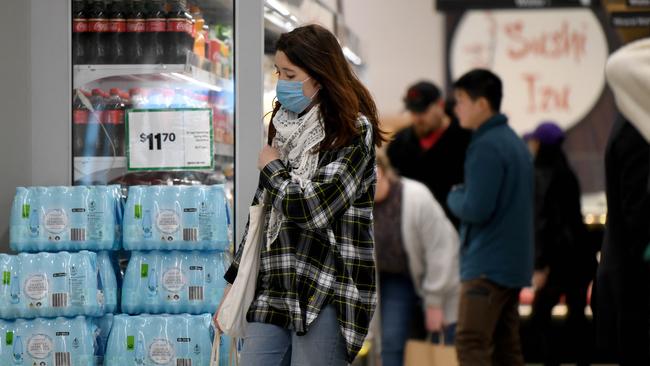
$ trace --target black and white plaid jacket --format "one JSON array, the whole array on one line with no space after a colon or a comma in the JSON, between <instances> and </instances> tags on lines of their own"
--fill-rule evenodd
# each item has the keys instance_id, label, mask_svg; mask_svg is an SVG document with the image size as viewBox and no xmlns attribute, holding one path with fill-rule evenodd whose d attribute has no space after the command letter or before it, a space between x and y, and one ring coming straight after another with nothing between
<instances>
[{"instance_id":1,"label":"black and white plaid jacket","mask_svg":"<svg viewBox=\"0 0 650 366\"><path fill-rule=\"evenodd\" d=\"M375 276L373 221L372 217L376 176L372 124L364 117L360 117L358 123L360 133L351 144L343 148L321 152L318 170L310 182L302 186L292 181L288 170L280 160L273 161L263 169L253 204L258 204L267 191L266 200L286 218L277 239L267 251L265 242L258 244L263 246L255 298L247 315L248 321L274 324L304 334L323 308L329 304L336 308L341 332L346 342L349 362L353 361L361 348L377 303ZM231 284L236 277L240 258L248 227L247 223L245 236L224 278ZM266 210L267 224L270 213L270 205Z\"/></svg>"}]
</instances>

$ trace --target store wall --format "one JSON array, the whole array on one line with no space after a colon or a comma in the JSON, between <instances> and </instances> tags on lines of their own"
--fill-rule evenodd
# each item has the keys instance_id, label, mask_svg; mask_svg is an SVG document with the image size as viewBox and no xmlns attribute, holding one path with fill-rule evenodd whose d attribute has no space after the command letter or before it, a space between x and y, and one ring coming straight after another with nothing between
<instances>
[{"instance_id":1,"label":"store wall","mask_svg":"<svg viewBox=\"0 0 650 366\"><path fill-rule=\"evenodd\" d=\"M30 29L30 19L31 5L30 1L9 1L4 3L3 10L0 14L0 46L3 51L0 60L0 124L2 128L0 135L0 171L2 175L0 179L0 252L8 252L8 226L11 203L16 186L30 184L32 169L31 139L32 135L30 98L31 94Z\"/></svg>"},{"instance_id":2,"label":"store wall","mask_svg":"<svg viewBox=\"0 0 650 366\"><path fill-rule=\"evenodd\" d=\"M359 36L364 60L366 64L363 74L363 78L376 100L382 119L389 121L399 120L399 115L403 108L402 98L407 87L411 84L422 79L430 80L440 85L444 85L444 61L445 57L444 26L444 17L434 10L435 3L431 0L413 0L396 2L389 0L343 0L343 12L346 24Z\"/></svg>"},{"instance_id":3,"label":"store wall","mask_svg":"<svg viewBox=\"0 0 650 366\"><path fill-rule=\"evenodd\" d=\"M71 16L69 0L31 0L31 35L28 39L31 45L31 62L32 144L32 185L46 186L71 184L71 128L70 107L71 103L70 32Z\"/></svg>"}]
</instances>

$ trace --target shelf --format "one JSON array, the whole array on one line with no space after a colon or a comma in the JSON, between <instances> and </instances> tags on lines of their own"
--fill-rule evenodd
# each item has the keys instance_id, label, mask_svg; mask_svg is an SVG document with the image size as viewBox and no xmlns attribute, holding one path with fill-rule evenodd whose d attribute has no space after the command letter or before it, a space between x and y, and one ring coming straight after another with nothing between
<instances>
[{"instance_id":1,"label":"shelf","mask_svg":"<svg viewBox=\"0 0 650 366\"><path fill-rule=\"evenodd\" d=\"M195 84L201 87L218 91L233 92L233 81L222 78L215 74L190 64L145 64L141 65L78 65L74 66L73 78L75 90L88 84L99 80L124 79L131 80L135 82L150 81L168 81L181 82Z\"/></svg>"},{"instance_id":2,"label":"shelf","mask_svg":"<svg viewBox=\"0 0 650 366\"><path fill-rule=\"evenodd\" d=\"M173 170L165 171L145 171L131 172L127 170L127 163L125 157L74 157L74 180L75 184L120 184L127 185L158 184L177 185L182 184L186 185L199 184L221 184L226 183L228 179L224 174L225 166L220 163L216 163L217 170L195 171L177 171Z\"/></svg>"},{"instance_id":3,"label":"shelf","mask_svg":"<svg viewBox=\"0 0 650 366\"><path fill-rule=\"evenodd\" d=\"M123 156L118 156L116 157L74 157L74 163L76 171L79 176L88 175L100 171L107 171L116 169L123 170L127 168L127 158ZM214 153L216 157L234 158L234 145L221 143L214 143L215 147Z\"/></svg>"},{"instance_id":4,"label":"shelf","mask_svg":"<svg viewBox=\"0 0 650 366\"><path fill-rule=\"evenodd\" d=\"M110 181L117 178L122 175L127 165L126 157L74 157L74 181L80 181L86 179L94 181L93 177L102 177L104 181Z\"/></svg>"}]
</instances>

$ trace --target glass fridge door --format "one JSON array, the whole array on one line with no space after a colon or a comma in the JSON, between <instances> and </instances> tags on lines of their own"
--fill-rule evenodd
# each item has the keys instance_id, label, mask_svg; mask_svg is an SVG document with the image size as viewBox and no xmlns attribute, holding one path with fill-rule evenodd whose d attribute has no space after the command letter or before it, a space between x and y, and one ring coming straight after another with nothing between
<instances>
[{"instance_id":1,"label":"glass fridge door","mask_svg":"<svg viewBox=\"0 0 650 366\"><path fill-rule=\"evenodd\" d=\"M125 186L147 184L226 184L232 188L234 172L234 119L233 46L234 0L71 0L72 4L72 146L73 184L121 184Z\"/></svg>"}]
</instances>

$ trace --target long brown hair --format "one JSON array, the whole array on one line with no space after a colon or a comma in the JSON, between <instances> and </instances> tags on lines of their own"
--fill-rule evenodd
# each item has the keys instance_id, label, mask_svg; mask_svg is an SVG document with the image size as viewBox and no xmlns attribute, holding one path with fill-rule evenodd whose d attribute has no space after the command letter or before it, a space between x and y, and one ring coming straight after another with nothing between
<instances>
[{"instance_id":1,"label":"long brown hair","mask_svg":"<svg viewBox=\"0 0 650 366\"><path fill-rule=\"evenodd\" d=\"M320 107L320 113L323 120L326 136L320 146L320 150L337 149L348 145L360 134L356 123L360 113L368 118L373 128L373 143L379 147L385 139L379 125L379 121L377 109L371 94L360 81L346 61L341 48L335 36L321 25L307 25L281 35L276 45L276 51L283 51L291 62L302 69L322 86L315 98ZM269 142L275 136L275 128L271 122L269 133ZM282 105L276 101L271 120Z\"/></svg>"}]
</instances>

